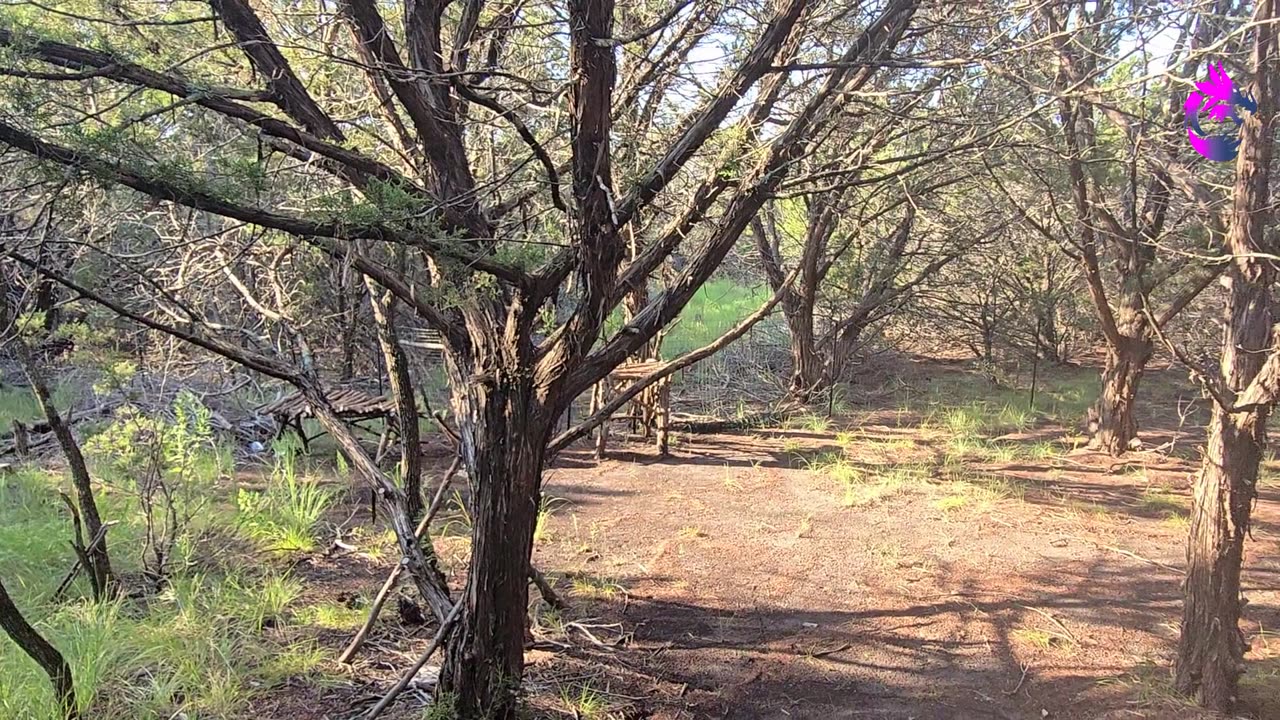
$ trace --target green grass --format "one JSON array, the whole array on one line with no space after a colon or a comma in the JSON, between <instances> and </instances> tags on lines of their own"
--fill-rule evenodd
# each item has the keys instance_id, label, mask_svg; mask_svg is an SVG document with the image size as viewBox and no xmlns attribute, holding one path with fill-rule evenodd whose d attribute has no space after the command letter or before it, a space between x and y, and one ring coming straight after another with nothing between
<instances>
[{"instance_id":1,"label":"green grass","mask_svg":"<svg viewBox=\"0 0 1280 720\"><path fill-rule=\"evenodd\" d=\"M297 455L289 449L277 452L277 462L265 490L260 492L241 489L237 497L239 526L251 537L267 545L269 549L283 553L310 552L316 549L316 529L335 497L334 491L324 487L313 477L299 477Z\"/></svg>"},{"instance_id":2,"label":"green grass","mask_svg":"<svg viewBox=\"0 0 1280 720\"><path fill-rule=\"evenodd\" d=\"M938 484L935 489L940 494L932 502L933 507L947 514L962 510L977 512L990 512L998 502L1011 499L1022 500L1024 494L1020 487L1001 477L978 474L979 475L953 474L948 481Z\"/></svg>"},{"instance_id":3,"label":"green grass","mask_svg":"<svg viewBox=\"0 0 1280 720\"><path fill-rule=\"evenodd\" d=\"M1140 507L1145 510L1156 513L1170 513L1184 515L1188 514L1187 502L1182 498L1157 488L1152 488L1145 491L1139 501Z\"/></svg>"},{"instance_id":4,"label":"green grass","mask_svg":"<svg viewBox=\"0 0 1280 720\"><path fill-rule=\"evenodd\" d=\"M575 692L567 688L561 689L561 699L567 709L574 717L583 720L604 720L608 709L608 704L603 695L588 686L583 686Z\"/></svg>"},{"instance_id":5,"label":"green grass","mask_svg":"<svg viewBox=\"0 0 1280 720\"><path fill-rule=\"evenodd\" d=\"M1054 368L1052 372L1043 372L1038 380L1034 408L1030 407L1030 388L1026 383L1018 386L995 384L971 374L961 373L945 373L932 378L924 387L901 386L894 392L894 402L897 407L901 425L908 416L926 417L926 424L935 427L995 435L1025 430L1034 425L1038 418L1046 418L1068 427L1076 426L1097 396L1099 379L1096 371L1090 368Z\"/></svg>"},{"instance_id":6,"label":"green grass","mask_svg":"<svg viewBox=\"0 0 1280 720\"><path fill-rule=\"evenodd\" d=\"M130 592L114 602L91 603L86 580L78 579L60 603L52 603L54 591L72 561L70 520L56 492L71 490L63 474L23 466L0 474L0 575L24 614L63 653L72 667L82 716L110 720L239 717L254 694L295 675L317 676L326 655L313 641L295 642L300 633L289 628L311 624L350 627L356 611L324 607L295 610L302 588L298 580L245 552L257 542L259 550L275 546L275 538L259 534L264 522L304 530L309 535L329 499L328 491L296 479L296 464L278 469L259 502L268 511L242 526L225 481L232 462L229 451L199 434L183 434L180 422L166 427L166 477L178 496L180 524L168 581L158 592L141 583L139 550L146 528L130 469L138 446L125 422L141 423L136 417L117 421L85 443L95 478L104 481L96 493L101 514L111 523L112 565ZM55 713L47 676L9 641L0 639L0 719L53 720ZM246 531L239 540L233 533L238 525ZM200 548L216 547L216 557Z\"/></svg>"},{"instance_id":7,"label":"green grass","mask_svg":"<svg viewBox=\"0 0 1280 720\"><path fill-rule=\"evenodd\" d=\"M0 427L7 433L13 421L17 420L29 424L42 421L46 419L36 397L29 387L11 386L0 388ZM65 413L71 404L74 388L68 385L60 385L52 388L51 392L55 407Z\"/></svg>"},{"instance_id":8,"label":"green grass","mask_svg":"<svg viewBox=\"0 0 1280 720\"><path fill-rule=\"evenodd\" d=\"M864 468L852 462L845 452L825 452L806 460L806 469L820 476L833 480L843 486L842 504L847 507L865 507L895 496L920 489L928 483L929 471L926 466L914 464L900 464L868 468Z\"/></svg>"},{"instance_id":9,"label":"green grass","mask_svg":"<svg viewBox=\"0 0 1280 720\"><path fill-rule=\"evenodd\" d=\"M832 423L831 419L824 416L811 413L805 413L792 418L788 418L784 426L788 429L799 429L818 434L827 433L831 429Z\"/></svg>"},{"instance_id":10,"label":"green grass","mask_svg":"<svg viewBox=\"0 0 1280 720\"><path fill-rule=\"evenodd\" d=\"M711 280L702 286L685 307L673 325L669 327L662 344L662 356L669 359L711 343L759 308L771 293L763 286L747 286L739 280L722 278Z\"/></svg>"},{"instance_id":11,"label":"green grass","mask_svg":"<svg viewBox=\"0 0 1280 720\"><path fill-rule=\"evenodd\" d=\"M85 716L113 720L169 719L184 714L190 718L235 717L254 693L289 675L312 671L322 659L314 647L276 644L263 638L269 628L282 626L302 590L299 581L269 568L223 571L179 564L164 590L140 600L127 596L115 601L96 604L84 599L88 588L79 580L62 603L52 604L52 593L70 563L69 522L55 491L67 482L61 475L24 468L0 477L0 573L24 614L64 654L72 668L80 707ZM56 714L47 676L8 640L0 643L0 717L28 720L54 720ZM143 519L124 492L103 493L100 504L105 519L119 523L111 528L113 566L122 577L135 583L139 569L135 550Z\"/></svg>"},{"instance_id":12,"label":"green grass","mask_svg":"<svg viewBox=\"0 0 1280 720\"><path fill-rule=\"evenodd\" d=\"M305 606L294 615L294 620L302 624L313 625L330 630L355 630L362 626L367 616L368 611L359 607L349 607L345 604L330 602L324 602Z\"/></svg>"},{"instance_id":13,"label":"green grass","mask_svg":"<svg viewBox=\"0 0 1280 720\"><path fill-rule=\"evenodd\" d=\"M572 579L570 592L573 596L591 599L604 600L612 600L625 593L625 589L616 581L611 578L602 576L580 575Z\"/></svg>"},{"instance_id":14,"label":"green grass","mask_svg":"<svg viewBox=\"0 0 1280 720\"><path fill-rule=\"evenodd\" d=\"M535 544L542 544L548 542L555 537L550 527L550 523L558 506L568 503L563 499L544 496L540 503L535 525L534 538Z\"/></svg>"}]
</instances>

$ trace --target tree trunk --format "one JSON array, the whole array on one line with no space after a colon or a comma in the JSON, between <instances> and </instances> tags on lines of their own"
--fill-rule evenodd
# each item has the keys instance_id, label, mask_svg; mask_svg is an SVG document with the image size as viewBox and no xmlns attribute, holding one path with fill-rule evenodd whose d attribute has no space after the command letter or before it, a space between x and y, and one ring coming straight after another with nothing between
<instances>
[{"instance_id":1,"label":"tree trunk","mask_svg":"<svg viewBox=\"0 0 1280 720\"><path fill-rule=\"evenodd\" d=\"M366 278L371 306L378 329L378 341L387 370L391 394L396 403L396 420L401 446L401 461L400 466L403 484L407 498L407 511L414 522L423 514L424 507L421 483L422 473L418 406L406 355L399 341L395 323L395 302L390 292L380 294L371 279Z\"/></svg>"},{"instance_id":2,"label":"tree trunk","mask_svg":"<svg viewBox=\"0 0 1280 720\"><path fill-rule=\"evenodd\" d=\"M1129 347L1118 348L1109 347L1102 377L1102 390L1094 408L1098 426L1095 436L1095 441L1098 447L1113 456L1120 456L1129 450L1136 439L1138 430L1135 412L1135 406L1139 385L1147 363L1152 355L1152 342L1127 338Z\"/></svg>"},{"instance_id":3,"label":"tree trunk","mask_svg":"<svg viewBox=\"0 0 1280 720\"><path fill-rule=\"evenodd\" d=\"M1175 669L1175 687L1207 708L1224 713L1233 712L1247 644L1239 626L1242 607L1240 580L1244 540L1248 534L1260 463L1266 438L1266 423L1272 405L1268 401L1234 412L1215 402L1202 468L1194 487L1179 648ZM1228 290L1221 367L1227 402L1234 403L1256 378L1275 384L1275 378L1257 378L1274 343L1271 286L1276 275L1271 263L1257 254L1275 252L1263 236L1269 220L1269 169L1272 151L1272 131L1263 125L1274 121L1270 82L1274 37L1275 0L1267 0L1258 8L1253 49L1254 85L1259 110L1245 119L1237 165L1227 249L1232 259L1226 275Z\"/></svg>"},{"instance_id":4,"label":"tree trunk","mask_svg":"<svg viewBox=\"0 0 1280 720\"><path fill-rule=\"evenodd\" d=\"M527 374L510 373L481 385L456 384L465 391L455 396L464 459L471 481L473 501L472 555L467 586L459 602L467 603L447 647L440 685L441 697L453 703L459 719L515 720L522 673L530 555L540 495L541 471L551 416L540 407Z\"/></svg>"},{"instance_id":5,"label":"tree trunk","mask_svg":"<svg viewBox=\"0 0 1280 720\"><path fill-rule=\"evenodd\" d=\"M87 552L91 566L84 569L93 574L95 592L101 587L109 597L114 594L114 577L110 564L107 540L102 534L103 524L97 508L87 465L79 446L70 428L63 420L53 402L42 368L24 339L16 335L10 339L15 354L32 385L32 389L65 456L77 495L77 503L89 538L102 537L101 541Z\"/></svg>"},{"instance_id":6,"label":"tree trunk","mask_svg":"<svg viewBox=\"0 0 1280 720\"><path fill-rule=\"evenodd\" d=\"M61 653L39 634L22 615L8 594L2 582L0 582L0 624L15 644L40 665L49 676L63 716L69 719L78 718L78 712L71 669Z\"/></svg>"},{"instance_id":7,"label":"tree trunk","mask_svg":"<svg viewBox=\"0 0 1280 720\"><path fill-rule=\"evenodd\" d=\"M787 314L792 365L792 369L789 393L792 398L801 402L807 402L812 399L813 395L821 390L823 364L817 351L812 314L799 307L799 312Z\"/></svg>"}]
</instances>

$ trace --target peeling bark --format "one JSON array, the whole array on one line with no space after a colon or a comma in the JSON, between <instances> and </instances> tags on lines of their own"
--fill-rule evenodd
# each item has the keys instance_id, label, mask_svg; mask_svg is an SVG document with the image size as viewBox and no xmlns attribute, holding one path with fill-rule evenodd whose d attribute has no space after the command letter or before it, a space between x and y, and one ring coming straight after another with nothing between
<instances>
[{"instance_id":1,"label":"peeling bark","mask_svg":"<svg viewBox=\"0 0 1280 720\"><path fill-rule=\"evenodd\" d=\"M1244 600L1241 595L1240 574L1266 436L1266 423L1275 400L1276 364L1266 360L1277 339L1272 311L1272 288L1276 272L1271 262L1257 257L1256 252L1274 252L1263 234L1269 221L1269 179L1273 140L1274 104L1270 88L1273 69L1275 0L1265 0L1258 9L1253 47L1253 63L1258 111L1245 119L1236 169L1231 225L1226 240L1232 259L1226 275L1228 290L1221 366L1228 401L1250 400L1250 391L1260 387L1267 390L1268 400L1231 408L1215 403L1202 467L1194 484L1181 631L1175 670L1175 688L1211 710L1231 714L1237 704L1239 679L1245 670L1244 655L1249 647L1239 626Z\"/></svg>"}]
</instances>

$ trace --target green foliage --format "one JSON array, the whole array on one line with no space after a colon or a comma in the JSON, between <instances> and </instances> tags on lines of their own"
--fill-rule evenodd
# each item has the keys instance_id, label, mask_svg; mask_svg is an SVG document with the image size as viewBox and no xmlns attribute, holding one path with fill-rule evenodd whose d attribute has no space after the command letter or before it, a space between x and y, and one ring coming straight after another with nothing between
<instances>
[{"instance_id":1,"label":"green foliage","mask_svg":"<svg viewBox=\"0 0 1280 720\"><path fill-rule=\"evenodd\" d=\"M101 432L84 442L84 449L90 457L104 463L120 477L131 478L151 470L173 479L181 479L188 488L194 483L206 486L218 477L229 462L216 443L211 425L211 412L194 394L184 390L179 394L172 407L172 419L159 415L149 416L133 405L126 405L117 410L114 421Z\"/></svg>"},{"instance_id":2,"label":"green foliage","mask_svg":"<svg viewBox=\"0 0 1280 720\"><path fill-rule=\"evenodd\" d=\"M50 603L53 591L72 559L66 543L70 527L55 489L66 480L59 474L25 469L0 475L0 572L24 615L66 656L75 677L78 701L85 716L118 720L168 720L173 717L210 718L239 716L254 693L289 675L315 671L319 660L314 646L278 646L262 636L265 628L282 625L302 589L298 581L275 571L222 573L179 569L160 593L138 602L127 595L116 601L94 604L77 597L75 584L69 600L59 606ZM47 678L37 665L6 639L0 641L0 717L27 720L57 720ZM117 493L104 495L104 511L113 522L113 565L127 578L136 572L135 540L143 531L144 516L136 512L122 512L128 501Z\"/></svg>"},{"instance_id":3,"label":"green foliage","mask_svg":"<svg viewBox=\"0 0 1280 720\"><path fill-rule=\"evenodd\" d=\"M277 440L273 445L277 461L265 490L258 492L241 488L237 494L238 523L247 535L277 552L310 552L316 548L316 528L334 499L334 492L322 486L313 478L299 476L297 464L298 454L290 442Z\"/></svg>"},{"instance_id":4,"label":"green foliage","mask_svg":"<svg viewBox=\"0 0 1280 720\"><path fill-rule=\"evenodd\" d=\"M454 709L456 701L453 695L447 693L443 693L436 696L433 701L423 713L422 720L456 720L457 716Z\"/></svg>"},{"instance_id":5,"label":"green foliage","mask_svg":"<svg viewBox=\"0 0 1280 720\"><path fill-rule=\"evenodd\" d=\"M759 308L770 294L764 286L749 286L738 280L721 278L709 281L696 293L664 336L662 351L664 357L670 359L704 346L718 338Z\"/></svg>"}]
</instances>

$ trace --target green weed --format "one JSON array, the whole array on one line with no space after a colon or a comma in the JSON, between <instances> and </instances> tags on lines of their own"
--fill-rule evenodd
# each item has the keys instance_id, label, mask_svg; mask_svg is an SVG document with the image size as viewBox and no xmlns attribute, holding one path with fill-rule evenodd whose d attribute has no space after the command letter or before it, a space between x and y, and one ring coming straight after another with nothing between
<instances>
[{"instance_id":1,"label":"green weed","mask_svg":"<svg viewBox=\"0 0 1280 720\"><path fill-rule=\"evenodd\" d=\"M603 720L608 709L608 704L602 695L588 686L583 686L575 693L566 688L561 690L561 699L571 714L575 717L584 720Z\"/></svg>"},{"instance_id":2,"label":"green weed","mask_svg":"<svg viewBox=\"0 0 1280 720\"><path fill-rule=\"evenodd\" d=\"M333 630L354 630L358 628L364 623L367 613L364 609L357 607L350 607L344 603L325 602L306 606L295 614L295 618L298 622Z\"/></svg>"},{"instance_id":3,"label":"green weed","mask_svg":"<svg viewBox=\"0 0 1280 720\"><path fill-rule=\"evenodd\" d=\"M273 474L266 489L260 493L240 488L237 496L238 518L239 524L249 537L262 543L270 549L279 552L310 552L316 550L316 528L335 496L334 492L320 485L313 479L300 479L295 474L295 465L282 460Z\"/></svg>"}]
</instances>

